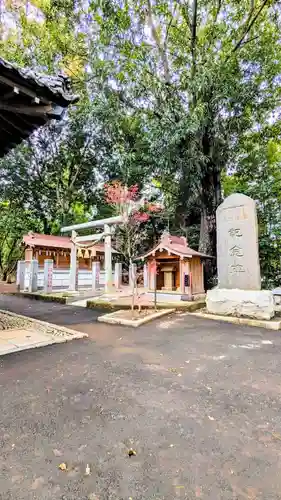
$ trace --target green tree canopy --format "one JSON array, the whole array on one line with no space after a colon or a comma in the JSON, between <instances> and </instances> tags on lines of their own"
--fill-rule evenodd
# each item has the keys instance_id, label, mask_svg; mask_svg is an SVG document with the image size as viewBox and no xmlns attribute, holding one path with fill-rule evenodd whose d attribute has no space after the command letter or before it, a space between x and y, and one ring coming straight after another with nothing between
<instances>
[{"instance_id":1,"label":"green tree canopy","mask_svg":"<svg viewBox=\"0 0 281 500\"><path fill-rule=\"evenodd\" d=\"M91 210L97 215L107 209L101 201L103 181L118 179L126 185L136 184L146 189L157 184L160 198L165 204L166 224L174 232L185 232L192 244L209 253L215 253L215 211L224 193L231 192L231 186L250 194L264 207L275 195L279 160L269 160L268 149L277 147L274 158L279 158L279 144L280 56L280 14L277 0L156 0L90 0L86 2L55 2L51 0L33 0L26 6L11 3L9 8L17 23L17 31L12 23L2 31L0 50L3 56L45 71L63 70L70 75L81 96L80 102L60 126L40 131L29 144L24 145L3 161L1 167L6 184L3 196L21 200L25 191L27 206L34 209L48 231L56 231L62 221L74 221L86 217ZM278 224L264 224L261 208L261 235L274 242ZM258 175L262 175L266 186L262 195ZM263 242L261 238L261 256L264 264ZM6 175L10 168L11 179Z\"/></svg>"}]
</instances>

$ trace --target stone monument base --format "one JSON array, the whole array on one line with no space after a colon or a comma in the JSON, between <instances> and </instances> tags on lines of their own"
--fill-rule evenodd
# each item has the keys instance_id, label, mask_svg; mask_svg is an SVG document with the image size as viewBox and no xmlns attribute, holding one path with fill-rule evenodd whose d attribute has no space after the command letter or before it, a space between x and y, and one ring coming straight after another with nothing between
<instances>
[{"instance_id":1,"label":"stone monument base","mask_svg":"<svg viewBox=\"0 0 281 500\"><path fill-rule=\"evenodd\" d=\"M268 320L274 316L274 301L272 292L268 290L256 290L258 291L251 290L229 289L214 288L214 289L208 291L206 300L207 310L210 313L220 315L227 315L239 317L245 317Z\"/></svg>"}]
</instances>

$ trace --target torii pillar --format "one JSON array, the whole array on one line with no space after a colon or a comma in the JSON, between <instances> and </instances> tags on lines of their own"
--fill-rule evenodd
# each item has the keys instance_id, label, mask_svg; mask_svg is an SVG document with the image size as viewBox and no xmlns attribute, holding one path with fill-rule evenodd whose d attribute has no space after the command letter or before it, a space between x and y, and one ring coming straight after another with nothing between
<instances>
[{"instance_id":1,"label":"torii pillar","mask_svg":"<svg viewBox=\"0 0 281 500\"><path fill-rule=\"evenodd\" d=\"M111 230L109 225L105 223L104 227L104 231L105 237L104 236L105 258L105 292L109 294L112 290L113 283L112 282L112 257L111 236Z\"/></svg>"},{"instance_id":2,"label":"torii pillar","mask_svg":"<svg viewBox=\"0 0 281 500\"><path fill-rule=\"evenodd\" d=\"M77 234L73 229L71 237L72 242L70 260L70 277L69 290L74 292L77 288L78 283L77 274L77 251L75 243L75 238Z\"/></svg>"},{"instance_id":3,"label":"torii pillar","mask_svg":"<svg viewBox=\"0 0 281 500\"><path fill-rule=\"evenodd\" d=\"M74 225L61 228L61 232L67 232L71 231L72 233L73 246L71 252L70 288L71 290L75 290L77 285L77 266L76 247L75 242L79 243L81 242L90 240L95 241L104 237L105 243L105 292L109 294L112 289L112 259L111 236L111 225L122 224L125 220L124 216L113 217ZM104 233L100 234L84 236L76 236L75 230L88 229L93 227L104 227Z\"/></svg>"}]
</instances>

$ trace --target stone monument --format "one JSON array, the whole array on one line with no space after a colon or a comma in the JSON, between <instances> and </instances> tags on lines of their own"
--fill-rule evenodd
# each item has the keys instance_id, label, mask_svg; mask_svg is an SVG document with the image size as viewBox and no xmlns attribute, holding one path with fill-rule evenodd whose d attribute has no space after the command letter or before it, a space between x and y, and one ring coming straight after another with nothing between
<instances>
[{"instance_id":1,"label":"stone monument","mask_svg":"<svg viewBox=\"0 0 281 500\"><path fill-rule=\"evenodd\" d=\"M217 253L218 287L207 292L207 308L210 313L239 316L246 316L261 319L270 319L274 314L274 305L272 292L265 290L261 291L261 284L258 245L258 226L255 201L243 194L235 193L226 198L218 208L216 213L217 235Z\"/></svg>"}]
</instances>

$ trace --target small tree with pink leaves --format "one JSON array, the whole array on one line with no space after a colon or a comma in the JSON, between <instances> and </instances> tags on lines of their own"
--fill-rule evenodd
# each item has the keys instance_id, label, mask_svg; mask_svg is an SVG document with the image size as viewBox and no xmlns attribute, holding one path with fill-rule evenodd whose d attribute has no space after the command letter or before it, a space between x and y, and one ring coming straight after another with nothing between
<instances>
[{"instance_id":1,"label":"small tree with pink leaves","mask_svg":"<svg viewBox=\"0 0 281 500\"><path fill-rule=\"evenodd\" d=\"M145 224L151 217L162 210L161 206L141 198L141 194L137 185L128 187L117 181L105 184L105 198L108 204L112 206L116 215L122 215L124 218L124 223L119 226L116 230L115 239L115 246L117 251L122 254L127 265L131 266L136 258L139 254L140 248L147 237L147 231ZM137 288L137 281L138 277L137 274L133 278L132 303L132 310L134 310L135 300L135 295Z\"/></svg>"}]
</instances>

